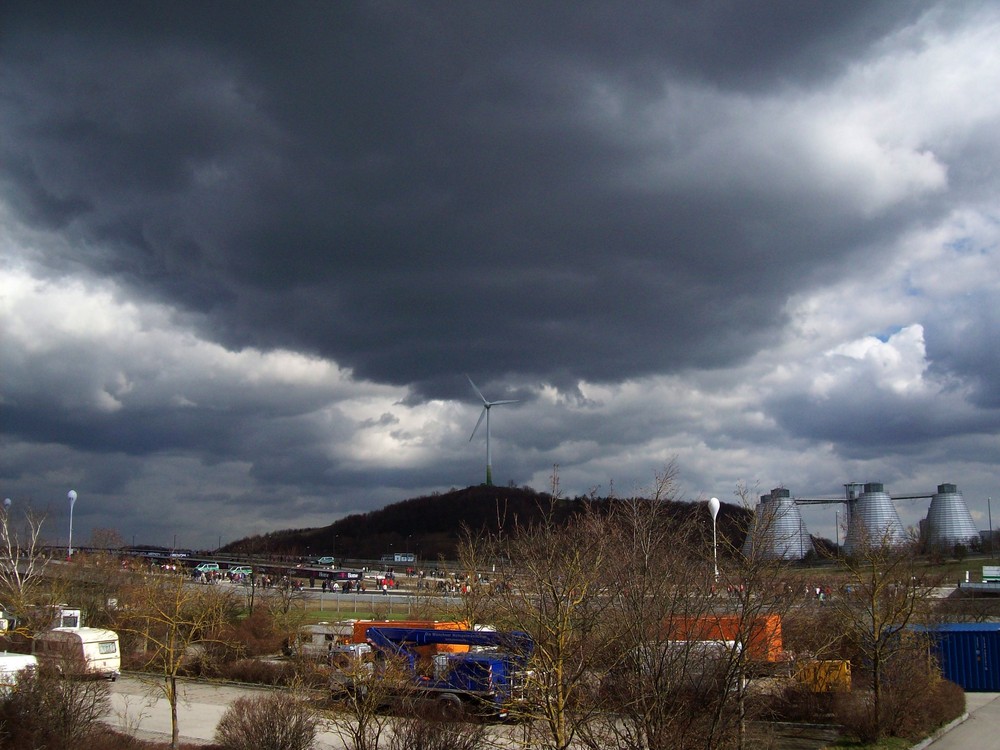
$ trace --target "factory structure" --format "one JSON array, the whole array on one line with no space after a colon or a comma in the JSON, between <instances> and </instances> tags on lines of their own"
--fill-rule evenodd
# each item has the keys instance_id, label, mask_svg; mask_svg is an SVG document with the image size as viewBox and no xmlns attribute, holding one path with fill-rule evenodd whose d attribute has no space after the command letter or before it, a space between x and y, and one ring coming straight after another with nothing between
<instances>
[{"instance_id":1,"label":"factory structure","mask_svg":"<svg viewBox=\"0 0 1000 750\"><path fill-rule=\"evenodd\" d=\"M847 555L863 550L867 545L887 543L898 546L908 539L894 501L927 499L931 501L926 518L920 524L921 540L926 549L950 549L959 544L967 545L980 539L980 533L957 486L949 483L938 485L936 493L890 496L881 482L845 484L845 498L794 498L788 489L778 488L761 497L743 547L744 554L787 560L800 560L815 549L801 514L799 505L842 503L846 505L846 536L841 550Z\"/></svg>"}]
</instances>

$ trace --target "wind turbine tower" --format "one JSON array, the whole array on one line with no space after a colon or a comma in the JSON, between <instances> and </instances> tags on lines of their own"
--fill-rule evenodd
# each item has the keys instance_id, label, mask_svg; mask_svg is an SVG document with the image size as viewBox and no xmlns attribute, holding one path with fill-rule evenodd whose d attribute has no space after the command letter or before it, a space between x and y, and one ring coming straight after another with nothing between
<instances>
[{"instance_id":1,"label":"wind turbine tower","mask_svg":"<svg viewBox=\"0 0 1000 750\"><path fill-rule=\"evenodd\" d=\"M486 486L492 486L491 452L490 443L490 410L492 406L509 404L518 402L518 400L506 400L488 401L468 375L466 376L477 396L483 401L483 409L475 427L470 437L471 442L485 417L486 423L486 450L487 454L486 475Z\"/></svg>"}]
</instances>

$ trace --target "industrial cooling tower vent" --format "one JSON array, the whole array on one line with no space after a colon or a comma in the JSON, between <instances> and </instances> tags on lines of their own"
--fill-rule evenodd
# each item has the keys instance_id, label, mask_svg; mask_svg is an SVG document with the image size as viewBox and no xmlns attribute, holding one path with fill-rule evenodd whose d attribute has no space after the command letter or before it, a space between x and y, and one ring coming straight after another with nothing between
<instances>
[{"instance_id":1,"label":"industrial cooling tower vent","mask_svg":"<svg viewBox=\"0 0 1000 750\"><path fill-rule=\"evenodd\" d=\"M980 536L963 497L954 483L938 484L937 491L932 497L924 526L926 530L925 542L929 551L951 551L958 545L969 545L978 541Z\"/></svg>"},{"instance_id":2,"label":"industrial cooling tower vent","mask_svg":"<svg viewBox=\"0 0 1000 750\"><path fill-rule=\"evenodd\" d=\"M785 488L776 488L768 495L763 495L755 509L751 527L748 532L742 551L746 557L793 560L800 560L814 549L811 538L801 516L798 506L791 497L790 491Z\"/></svg>"},{"instance_id":3,"label":"industrial cooling tower vent","mask_svg":"<svg viewBox=\"0 0 1000 750\"><path fill-rule=\"evenodd\" d=\"M883 484L878 482L864 483L863 492L855 499L848 499L849 524L843 550L847 554L858 553L870 548L883 545L898 546L906 543L906 535L895 507Z\"/></svg>"}]
</instances>

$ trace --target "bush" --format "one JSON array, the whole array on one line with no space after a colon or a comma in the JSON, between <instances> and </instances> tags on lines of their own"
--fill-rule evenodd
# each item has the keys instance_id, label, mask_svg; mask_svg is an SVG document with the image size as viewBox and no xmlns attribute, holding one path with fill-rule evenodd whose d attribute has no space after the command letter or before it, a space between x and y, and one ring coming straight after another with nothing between
<instances>
[{"instance_id":1,"label":"bush","mask_svg":"<svg viewBox=\"0 0 1000 750\"><path fill-rule=\"evenodd\" d=\"M209 672L210 676L219 677L235 681L274 686L287 686L295 682L296 672L294 665L283 663L266 662L255 659L243 659L230 663L218 665Z\"/></svg>"},{"instance_id":2,"label":"bush","mask_svg":"<svg viewBox=\"0 0 1000 750\"><path fill-rule=\"evenodd\" d=\"M874 700L871 691L857 690L848 695L839 695L835 698L834 711L838 721L862 742L873 742L884 736L918 739L928 735L937 728L960 716L965 711L965 693L960 687L942 678L936 664L911 653L895 659L885 670L880 718L875 715Z\"/></svg>"},{"instance_id":3,"label":"bush","mask_svg":"<svg viewBox=\"0 0 1000 750\"><path fill-rule=\"evenodd\" d=\"M282 636L275 624L273 616L265 608L257 608L252 614L229 627L224 635L225 640L242 644L246 656L258 656L279 653L281 649Z\"/></svg>"},{"instance_id":4,"label":"bush","mask_svg":"<svg viewBox=\"0 0 1000 750\"><path fill-rule=\"evenodd\" d=\"M417 713L398 720L389 742L389 750L475 750L483 745L486 730L482 725L464 722L442 722Z\"/></svg>"},{"instance_id":5,"label":"bush","mask_svg":"<svg viewBox=\"0 0 1000 750\"><path fill-rule=\"evenodd\" d=\"M945 679L935 679L922 692L922 700L913 701L913 708L897 711L896 721L891 724L894 735L914 739L923 738L938 728L958 717L965 711L965 694L961 687Z\"/></svg>"},{"instance_id":6,"label":"bush","mask_svg":"<svg viewBox=\"0 0 1000 750\"><path fill-rule=\"evenodd\" d=\"M30 748L37 750L57 750L83 744L93 737L110 705L108 684L102 680L64 679L54 671L43 666L41 669L23 672L14 687L0 699L0 748L15 750Z\"/></svg>"},{"instance_id":7,"label":"bush","mask_svg":"<svg viewBox=\"0 0 1000 750\"><path fill-rule=\"evenodd\" d=\"M775 718L782 721L820 723L833 720L831 713L831 709L836 693L828 692L814 692L806 685L795 683L785 687L770 706Z\"/></svg>"},{"instance_id":8,"label":"bush","mask_svg":"<svg viewBox=\"0 0 1000 750\"><path fill-rule=\"evenodd\" d=\"M253 697L244 697L237 699L222 717L216 729L215 742L225 750L308 750L314 743L318 725L318 717L305 701L287 693L275 692Z\"/></svg>"}]
</instances>

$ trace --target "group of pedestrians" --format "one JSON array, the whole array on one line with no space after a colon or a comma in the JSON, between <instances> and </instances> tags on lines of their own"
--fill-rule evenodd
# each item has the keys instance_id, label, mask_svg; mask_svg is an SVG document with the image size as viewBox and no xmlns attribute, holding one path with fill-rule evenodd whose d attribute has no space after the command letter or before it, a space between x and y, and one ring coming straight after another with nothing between
<instances>
[{"instance_id":1,"label":"group of pedestrians","mask_svg":"<svg viewBox=\"0 0 1000 750\"><path fill-rule=\"evenodd\" d=\"M355 583L350 580L345 580L342 582L335 581L329 582L325 580L322 583L322 592L345 593L349 593L354 590L357 593L366 593L366 587L363 580Z\"/></svg>"}]
</instances>

